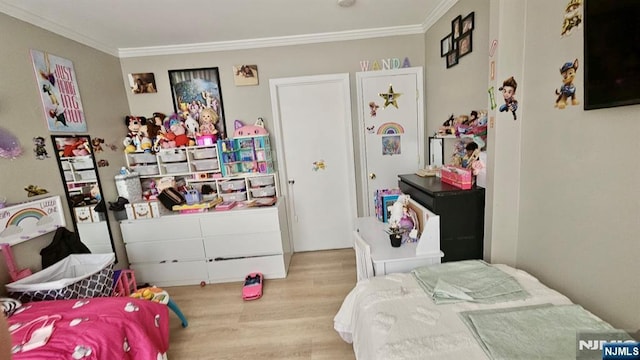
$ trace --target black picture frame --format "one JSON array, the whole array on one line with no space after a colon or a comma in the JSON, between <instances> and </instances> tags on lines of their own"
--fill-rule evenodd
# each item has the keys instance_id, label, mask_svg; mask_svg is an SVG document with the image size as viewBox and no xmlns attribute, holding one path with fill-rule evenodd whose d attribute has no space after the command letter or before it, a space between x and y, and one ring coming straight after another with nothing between
<instances>
[{"instance_id":1,"label":"black picture frame","mask_svg":"<svg viewBox=\"0 0 640 360\"><path fill-rule=\"evenodd\" d=\"M450 68L458 64L459 58L458 48L454 48L451 52L447 54L446 59L446 68Z\"/></svg>"},{"instance_id":2,"label":"black picture frame","mask_svg":"<svg viewBox=\"0 0 640 360\"><path fill-rule=\"evenodd\" d=\"M474 12L469 13L463 20L462 18L461 32L461 36L473 30L474 28Z\"/></svg>"},{"instance_id":3,"label":"black picture frame","mask_svg":"<svg viewBox=\"0 0 640 360\"><path fill-rule=\"evenodd\" d=\"M470 31L460 36L462 37L460 37L457 41L458 57L460 58L472 52L472 32Z\"/></svg>"},{"instance_id":4,"label":"black picture frame","mask_svg":"<svg viewBox=\"0 0 640 360\"><path fill-rule=\"evenodd\" d=\"M199 113L198 108L200 109L207 107L213 108L219 116L219 120L216 126L219 138L226 139L226 124L224 116L222 93L220 83L219 71L217 67L204 68L173 70L168 71L174 107L174 111L178 114L184 117L189 114ZM197 121L197 117L193 116Z\"/></svg>"},{"instance_id":5,"label":"black picture frame","mask_svg":"<svg viewBox=\"0 0 640 360\"><path fill-rule=\"evenodd\" d=\"M457 40L462 34L461 32L462 20L462 16L460 15L458 16L452 20L451 25L451 33L453 37L453 40Z\"/></svg>"},{"instance_id":6,"label":"black picture frame","mask_svg":"<svg viewBox=\"0 0 640 360\"><path fill-rule=\"evenodd\" d=\"M448 34L445 38L442 39L440 43L441 57L445 57L453 48L453 39L452 34Z\"/></svg>"}]
</instances>

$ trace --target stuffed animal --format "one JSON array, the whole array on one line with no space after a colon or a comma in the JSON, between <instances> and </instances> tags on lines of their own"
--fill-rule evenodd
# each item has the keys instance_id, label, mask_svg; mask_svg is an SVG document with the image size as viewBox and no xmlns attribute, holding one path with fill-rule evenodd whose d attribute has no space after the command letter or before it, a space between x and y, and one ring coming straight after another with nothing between
<instances>
[{"instance_id":1,"label":"stuffed animal","mask_svg":"<svg viewBox=\"0 0 640 360\"><path fill-rule=\"evenodd\" d=\"M142 125L146 123L146 118L142 116L129 116L129 115L125 117L125 124L128 129L127 135L123 141L123 145L125 146L125 152L134 152L137 150L137 146L133 143L138 143L138 133Z\"/></svg>"},{"instance_id":2,"label":"stuffed animal","mask_svg":"<svg viewBox=\"0 0 640 360\"><path fill-rule=\"evenodd\" d=\"M196 136L199 132L199 125L195 118L190 114L188 114L184 124L187 130L187 136L190 138L195 138Z\"/></svg>"},{"instance_id":3,"label":"stuffed animal","mask_svg":"<svg viewBox=\"0 0 640 360\"><path fill-rule=\"evenodd\" d=\"M186 129L184 125L180 120L176 119L172 119L170 123L170 129L166 136L168 140L163 147L167 148L178 147L182 147L190 145L190 140L186 134Z\"/></svg>"},{"instance_id":4,"label":"stuffed animal","mask_svg":"<svg viewBox=\"0 0 640 360\"><path fill-rule=\"evenodd\" d=\"M409 200L409 195L401 194L394 203L389 209L390 215L388 220L390 228L395 229L400 229L400 222L403 216L404 212L404 207L408 206Z\"/></svg>"},{"instance_id":5,"label":"stuffed animal","mask_svg":"<svg viewBox=\"0 0 640 360\"><path fill-rule=\"evenodd\" d=\"M215 125L219 122L219 117L215 110L211 108L205 108L201 110L199 120L199 131L198 135L213 135L214 139L212 140L215 142L218 136L218 131Z\"/></svg>"},{"instance_id":6,"label":"stuffed animal","mask_svg":"<svg viewBox=\"0 0 640 360\"><path fill-rule=\"evenodd\" d=\"M242 137L252 136L259 135L267 135L268 133L264 126L264 122L263 118L259 117L254 125L245 125L239 120L235 120L234 125L235 130L233 138Z\"/></svg>"}]
</instances>

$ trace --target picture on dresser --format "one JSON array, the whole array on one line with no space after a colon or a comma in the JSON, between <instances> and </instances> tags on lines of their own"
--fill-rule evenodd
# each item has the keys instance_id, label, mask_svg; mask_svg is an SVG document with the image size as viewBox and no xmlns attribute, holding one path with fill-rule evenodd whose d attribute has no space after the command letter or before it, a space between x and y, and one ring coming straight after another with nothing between
<instances>
[{"instance_id":1,"label":"picture on dresser","mask_svg":"<svg viewBox=\"0 0 640 360\"><path fill-rule=\"evenodd\" d=\"M203 109L208 108L213 109L217 114L219 119L215 125L218 132L219 138L226 138L226 129L218 67L208 68L173 70L168 71L174 107L174 111L179 114L185 119L189 116L199 122L200 113Z\"/></svg>"}]
</instances>

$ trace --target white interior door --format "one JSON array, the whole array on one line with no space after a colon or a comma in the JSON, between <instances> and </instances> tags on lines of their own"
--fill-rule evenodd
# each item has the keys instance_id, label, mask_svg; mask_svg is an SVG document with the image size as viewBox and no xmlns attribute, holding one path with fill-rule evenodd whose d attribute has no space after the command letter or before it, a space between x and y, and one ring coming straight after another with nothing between
<instances>
[{"instance_id":1,"label":"white interior door","mask_svg":"<svg viewBox=\"0 0 640 360\"><path fill-rule=\"evenodd\" d=\"M421 67L416 67L382 71L356 72L357 85L360 141L365 146L361 154L363 198L366 206L365 213L375 216L374 195L376 189L397 188L397 174L413 173L424 166L424 127L423 76Z\"/></svg>"},{"instance_id":2,"label":"white interior door","mask_svg":"<svg viewBox=\"0 0 640 360\"><path fill-rule=\"evenodd\" d=\"M352 247L352 233L356 216L355 175L352 136L351 106L348 74L335 74L270 80L270 84L276 143L278 147L277 159L283 191L287 196L289 217L295 252Z\"/></svg>"}]
</instances>

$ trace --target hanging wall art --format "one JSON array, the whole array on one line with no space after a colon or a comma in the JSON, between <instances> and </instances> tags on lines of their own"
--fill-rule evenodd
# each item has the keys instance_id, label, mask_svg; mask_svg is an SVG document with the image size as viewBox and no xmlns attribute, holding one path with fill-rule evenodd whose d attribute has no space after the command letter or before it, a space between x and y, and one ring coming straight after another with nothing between
<instances>
[{"instance_id":1,"label":"hanging wall art","mask_svg":"<svg viewBox=\"0 0 640 360\"><path fill-rule=\"evenodd\" d=\"M86 132L87 128L75 72L72 61L54 55L36 50L30 51L36 78L38 91L41 97L45 119L47 121L48 129L53 132Z\"/></svg>"},{"instance_id":2,"label":"hanging wall art","mask_svg":"<svg viewBox=\"0 0 640 360\"><path fill-rule=\"evenodd\" d=\"M177 70L169 70L169 77L174 105L174 111L185 118L189 115L198 120L200 111L205 108L211 108L218 114L219 120L215 125L218 132L218 137L223 139L226 138L226 129L218 68L208 68Z\"/></svg>"}]
</instances>

